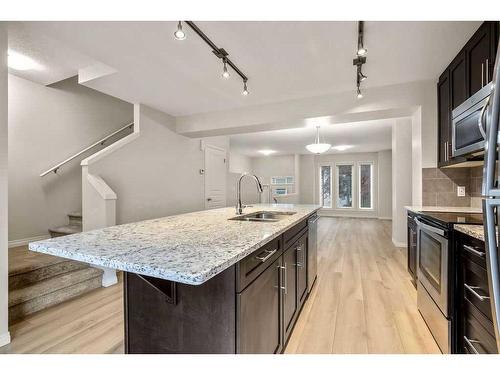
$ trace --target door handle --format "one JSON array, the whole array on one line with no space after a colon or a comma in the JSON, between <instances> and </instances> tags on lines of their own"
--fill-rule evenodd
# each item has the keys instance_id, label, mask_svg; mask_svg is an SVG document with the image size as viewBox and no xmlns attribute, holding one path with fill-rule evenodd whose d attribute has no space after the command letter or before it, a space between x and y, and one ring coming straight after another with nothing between
<instances>
[{"instance_id":1,"label":"door handle","mask_svg":"<svg viewBox=\"0 0 500 375\"><path fill-rule=\"evenodd\" d=\"M263 250L269 255L267 255L263 257L256 256L256 259L261 261L263 263L267 261L271 256L277 252L277 249L273 249L275 250Z\"/></svg>"},{"instance_id":2,"label":"door handle","mask_svg":"<svg viewBox=\"0 0 500 375\"><path fill-rule=\"evenodd\" d=\"M444 230L439 229L423 223L416 218L415 217L415 221L419 227L424 229L442 236L446 235L445 234Z\"/></svg>"},{"instance_id":3,"label":"door handle","mask_svg":"<svg viewBox=\"0 0 500 375\"><path fill-rule=\"evenodd\" d=\"M212 201L212 198L207 198L207 201L210 201L208 202Z\"/></svg>"},{"instance_id":4,"label":"door handle","mask_svg":"<svg viewBox=\"0 0 500 375\"><path fill-rule=\"evenodd\" d=\"M483 119L485 111L489 104L489 97L488 97L481 111L480 115L478 119L478 126L483 139L486 139L486 134L483 125Z\"/></svg>"},{"instance_id":5,"label":"door handle","mask_svg":"<svg viewBox=\"0 0 500 375\"><path fill-rule=\"evenodd\" d=\"M464 283L464 287L468 290L478 299L482 302L490 299L490 297L485 295L482 295L476 292L476 289L480 290L480 287L470 286L468 284Z\"/></svg>"},{"instance_id":6,"label":"door handle","mask_svg":"<svg viewBox=\"0 0 500 375\"><path fill-rule=\"evenodd\" d=\"M473 343L481 344L480 343L478 340L473 340L466 337L468 336L464 336L464 340L469 347L473 352L475 354L480 354L474 346Z\"/></svg>"}]
</instances>

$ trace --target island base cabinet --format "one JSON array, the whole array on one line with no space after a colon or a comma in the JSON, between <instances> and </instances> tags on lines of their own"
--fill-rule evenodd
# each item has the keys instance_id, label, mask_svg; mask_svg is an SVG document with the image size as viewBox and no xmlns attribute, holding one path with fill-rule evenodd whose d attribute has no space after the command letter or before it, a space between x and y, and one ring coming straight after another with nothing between
<instances>
[{"instance_id":1,"label":"island base cabinet","mask_svg":"<svg viewBox=\"0 0 500 375\"><path fill-rule=\"evenodd\" d=\"M231 267L203 284L198 286L176 283L175 301L171 300L170 296L146 278L132 273L124 273L125 340L125 352L138 354L149 353L180 354L205 354L225 353L234 354L236 349L235 340L235 269Z\"/></svg>"},{"instance_id":2,"label":"island base cabinet","mask_svg":"<svg viewBox=\"0 0 500 375\"><path fill-rule=\"evenodd\" d=\"M252 354L259 354L280 353L282 346L280 320L281 307L280 276L281 258L278 258L275 262L264 271L256 280L240 293L237 294L237 353Z\"/></svg>"}]
</instances>

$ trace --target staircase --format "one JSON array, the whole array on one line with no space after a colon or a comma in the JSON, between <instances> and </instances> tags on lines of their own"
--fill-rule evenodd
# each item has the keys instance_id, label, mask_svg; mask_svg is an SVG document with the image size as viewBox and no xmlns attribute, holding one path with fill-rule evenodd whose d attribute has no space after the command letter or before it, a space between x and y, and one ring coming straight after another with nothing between
<instances>
[{"instance_id":1,"label":"staircase","mask_svg":"<svg viewBox=\"0 0 500 375\"><path fill-rule=\"evenodd\" d=\"M87 264L58 257L29 251L26 245L15 248L9 249L9 322L13 323L33 313L76 297L101 287L103 271L89 266ZM76 233L82 231L82 217L80 213L72 213L68 215L69 219L68 225L48 230L53 237Z\"/></svg>"},{"instance_id":2,"label":"staircase","mask_svg":"<svg viewBox=\"0 0 500 375\"><path fill-rule=\"evenodd\" d=\"M56 237L68 235L82 232L82 216L81 212L74 212L68 214L69 224L62 226L49 229L49 234L50 232L51 237Z\"/></svg>"}]
</instances>

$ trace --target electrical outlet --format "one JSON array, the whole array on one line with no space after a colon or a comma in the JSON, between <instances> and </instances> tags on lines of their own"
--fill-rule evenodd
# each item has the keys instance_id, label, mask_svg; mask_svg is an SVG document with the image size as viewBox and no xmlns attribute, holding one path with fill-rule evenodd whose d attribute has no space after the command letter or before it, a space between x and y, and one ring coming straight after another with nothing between
<instances>
[{"instance_id":1,"label":"electrical outlet","mask_svg":"<svg viewBox=\"0 0 500 375\"><path fill-rule=\"evenodd\" d=\"M457 189L457 196L460 197L464 197L466 192L465 191L465 186L458 186Z\"/></svg>"}]
</instances>

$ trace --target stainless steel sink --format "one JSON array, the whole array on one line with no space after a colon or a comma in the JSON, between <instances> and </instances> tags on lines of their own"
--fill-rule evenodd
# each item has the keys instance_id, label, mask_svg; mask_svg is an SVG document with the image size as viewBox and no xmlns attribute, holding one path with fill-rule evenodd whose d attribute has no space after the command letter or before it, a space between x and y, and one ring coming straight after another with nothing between
<instances>
[{"instance_id":1,"label":"stainless steel sink","mask_svg":"<svg viewBox=\"0 0 500 375\"><path fill-rule=\"evenodd\" d=\"M282 219L287 216L295 214L297 212L282 212L262 211L251 213L244 215L238 216L230 218L229 220L243 221L262 222L276 222Z\"/></svg>"}]
</instances>

